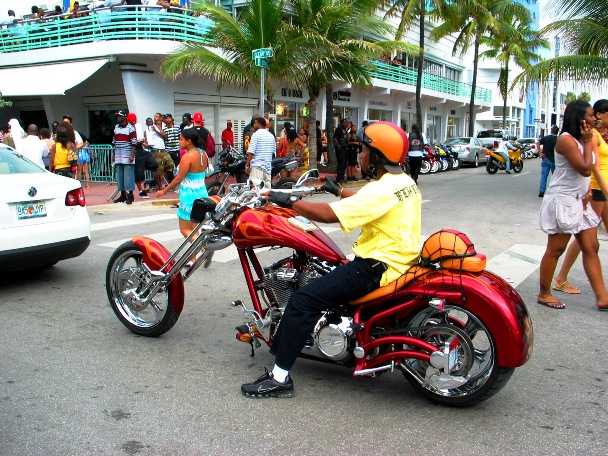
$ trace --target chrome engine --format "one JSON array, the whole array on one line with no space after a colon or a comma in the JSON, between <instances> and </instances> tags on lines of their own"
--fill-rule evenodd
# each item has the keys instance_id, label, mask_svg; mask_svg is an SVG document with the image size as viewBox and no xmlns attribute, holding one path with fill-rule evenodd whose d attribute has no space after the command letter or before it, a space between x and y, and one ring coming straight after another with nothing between
<instances>
[{"instance_id":1,"label":"chrome engine","mask_svg":"<svg viewBox=\"0 0 608 456\"><path fill-rule=\"evenodd\" d=\"M334 269L336 267L316 258L310 257L300 265L298 265L298 259L294 257L289 257L275 263L264 268L263 284L264 294L269 300L268 305L272 307L277 307L284 308L292 294L299 288L305 286Z\"/></svg>"},{"instance_id":2,"label":"chrome engine","mask_svg":"<svg viewBox=\"0 0 608 456\"><path fill-rule=\"evenodd\" d=\"M285 308L291 296L297 289L307 285L323 275L331 271L336 267L316 258L310 257L302 261L295 257L288 257L264 268L263 285L264 292L263 296L268 299L267 304L271 307ZM353 358L352 351L356 343L352 335L353 320L349 317L339 316L333 313L329 312L323 315L317 323L304 352L308 355L321 357L340 362Z\"/></svg>"}]
</instances>

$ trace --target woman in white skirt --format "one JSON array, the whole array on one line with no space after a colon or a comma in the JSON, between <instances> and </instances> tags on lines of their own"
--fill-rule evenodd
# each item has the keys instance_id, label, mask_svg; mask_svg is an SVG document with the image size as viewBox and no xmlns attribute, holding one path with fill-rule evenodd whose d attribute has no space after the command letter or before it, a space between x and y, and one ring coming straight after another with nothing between
<instances>
[{"instance_id":1,"label":"woman in white skirt","mask_svg":"<svg viewBox=\"0 0 608 456\"><path fill-rule=\"evenodd\" d=\"M592 129L595 120L593 108L586 102L578 100L568 104L564 114L562 133L558 139L555 149L555 157L556 169L550 184L545 193L540 212L540 227L548 236L547 248L540 264L540 289L537 299L538 303L554 309L563 309L566 305L551 295L551 285L559 257L563 254L572 235L576 237L582 251L584 268L596 297L596 304L599 310L608 310L608 294L604 283L598 254L599 244L597 237L597 229L600 219L588 203L591 197L590 186L590 176L594 168L593 134Z\"/></svg>"}]
</instances>

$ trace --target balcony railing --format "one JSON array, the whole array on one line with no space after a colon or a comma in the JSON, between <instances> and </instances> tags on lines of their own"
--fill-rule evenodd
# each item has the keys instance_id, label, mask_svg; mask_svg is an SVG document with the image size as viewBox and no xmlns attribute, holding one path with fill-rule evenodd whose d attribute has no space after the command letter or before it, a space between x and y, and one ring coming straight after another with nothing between
<instances>
[{"instance_id":1,"label":"balcony railing","mask_svg":"<svg viewBox=\"0 0 608 456\"><path fill-rule=\"evenodd\" d=\"M53 17L42 22L32 21L25 21L20 25L0 29L0 50L4 53L24 51L111 40L142 40L146 39L195 42L203 43L202 35L209 26L209 21L205 16L194 17L190 11L162 12L155 8L143 8L132 11L126 8L115 7L113 10L103 9L92 11L87 16L75 18L67 16Z\"/></svg>"},{"instance_id":2,"label":"balcony railing","mask_svg":"<svg viewBox=\"0 0 608 456\"><path fill-rule=\"evenodd\" d=\"M422 88L461 97L470 98L472 85L470 85L427 73L423 73ZM377 70L373 76L379 79L402 83L407 85L416 86L417 76L417 70L410 68L379 61L372 61ZM475 100L490 103L492 99L492 91L487 89L477 87L475 93Z\"/></svg>"},{"instance_id":3,"label":"balcony railing","mask_svg":"<svg viewBox=\"0 0 608 456\"><path fill-rule=\"evenodd\" d=\"M116 7L112 9L101 9L89 12L87 16L75 18L68 16L53 16L41 22L33 21L25 21L20 25L0 29L0 50L3 54L95 42L115 40L162 40L204 43L203 36L211 22L204 16L194 16L191 11L177 9L173 12L166 11L162 12L156 8L146 7ZM417 74L416 70L379 61L374 61L377 71L373 74L376 78L412 86L416 85ZM471 86L424 72L422 87L442 93L461 97L470 98ZM475 99L482 102L491 102L492 91L477 87Z\"/></svg>"}]
</instances>

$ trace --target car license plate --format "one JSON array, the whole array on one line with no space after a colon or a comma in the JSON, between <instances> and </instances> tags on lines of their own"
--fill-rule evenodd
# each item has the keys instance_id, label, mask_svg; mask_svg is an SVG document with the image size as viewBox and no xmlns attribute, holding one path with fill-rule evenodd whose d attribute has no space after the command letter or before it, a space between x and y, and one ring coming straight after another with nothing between
<instances>
[{"instance_id":1,"label":"car license plate","mask_svg":"<svg viewBox=\"0 0 608 456\"><path fill-rule=\"evenodd\" d=\"M16 206L17 219L20 220L32 218L46 217L47 215L45 203L44 201L34 201L32 202L25 202L17 203Z\"/></svg>"}]
</instances>

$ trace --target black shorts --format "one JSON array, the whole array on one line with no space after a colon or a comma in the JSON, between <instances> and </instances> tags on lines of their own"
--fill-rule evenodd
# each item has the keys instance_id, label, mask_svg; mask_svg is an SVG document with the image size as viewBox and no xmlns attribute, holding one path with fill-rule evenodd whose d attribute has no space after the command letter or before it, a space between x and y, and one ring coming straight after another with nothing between
<instances>
[{"instance_id":1,"label":"black shorts","mask_svg":"<svg viewBox=\"0 0 608 456\"><path fill-rule=\"evenodd\" d=\"M593 189L592 190L592 199L593 201L602 202L607 202L606 197L601 190Z\"/></svg>"},{"instance_id":2,"label":"black shorts","mask_svg":"<svg viewBox=\"0 0 608 456\"><path fill-rule=\"evenodd\" d=\"M154 172L158 168L158 164L154 158L151 153L143 149L137 149L135 155L135 182L141 182L145 180L145 170L149 170Z\"/></svg>"}]
</instances>

